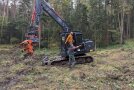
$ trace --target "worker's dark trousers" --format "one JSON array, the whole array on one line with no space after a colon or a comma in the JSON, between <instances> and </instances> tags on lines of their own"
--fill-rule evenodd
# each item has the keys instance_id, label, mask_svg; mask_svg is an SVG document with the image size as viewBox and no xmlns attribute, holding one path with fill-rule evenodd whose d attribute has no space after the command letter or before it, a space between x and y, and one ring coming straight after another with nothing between
<instances>
[{"instance_id":1,"label":"worker's dark trousers","mask_svg":"<svg viewBox=\"0 0 134 90\"><path fill-rule=\"evenodd\" d=\"M74 54L69 54L69 67L74 67L74 66L76 63L75 59Z\"/></svg>"},{"instance_id":2,"label":"worker's dark trousers","mask_svg":"<svg viewBox=\"0 0 134 90\"><path fill-rule=\"evenodd\" d=\"M24 58L22 59L26 59L28 56L32 56L34 54L30 53L26 53L25 55L24 53Z\"/></svg>"}]
</instances>

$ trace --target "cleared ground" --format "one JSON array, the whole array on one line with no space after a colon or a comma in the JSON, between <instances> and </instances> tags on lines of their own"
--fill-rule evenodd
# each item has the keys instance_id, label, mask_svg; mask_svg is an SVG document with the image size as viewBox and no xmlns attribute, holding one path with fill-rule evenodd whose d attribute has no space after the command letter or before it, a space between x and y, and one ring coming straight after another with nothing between
<instances>
[{"instance_id":1,"label":"cleared ground","mask_svg":"<svg viewBox=\"0 0 134 90\"><path fill-rule=\"evenodd\" d=\"M127 41L126 45L120 46L111 47L106 49L100 49L96 51L89 54L93 56L95 60L92 63L88 64L84 64L76 65L76 67L72 69L70 69L66 66L42 66L42 62L41 61L44 56L44 53L49 56L52 57L57 54L57 50L40 50L42 51L37 50L35 53L35 57L34 59L30 59L22 60L22 54L18 48L6 45L1 45L0 48L0 90L134 90L134 44L133 40L128 42Z\"/></svg>"}]
</instances>

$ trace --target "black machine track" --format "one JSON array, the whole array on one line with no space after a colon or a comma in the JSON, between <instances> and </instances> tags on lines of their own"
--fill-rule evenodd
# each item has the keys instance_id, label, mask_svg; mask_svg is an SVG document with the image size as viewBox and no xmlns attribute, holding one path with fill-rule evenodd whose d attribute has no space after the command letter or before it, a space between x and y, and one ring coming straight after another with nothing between
<instances>
[{"instance_id":1,"label":"black machine track","mask_svg":"<svg viewBox=\"0 0 134 90\"><path fill-rule=\"evenodd\" d=\"M68 64L68 60L69 59L60 57L56 57L49 59L47 56L43 59L42 64L45 65L57 65L58 66L63 65L67 65ZM79 56L75 57L77 64L82 64L94 62L92 61L94 60L93 57L89 56Z\"/></svg>"}]
</instances>

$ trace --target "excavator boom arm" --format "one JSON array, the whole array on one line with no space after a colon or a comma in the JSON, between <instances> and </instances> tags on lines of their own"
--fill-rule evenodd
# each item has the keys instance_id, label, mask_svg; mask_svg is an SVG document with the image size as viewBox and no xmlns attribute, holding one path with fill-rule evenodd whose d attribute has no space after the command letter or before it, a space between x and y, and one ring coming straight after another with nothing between
<instances>
[{"instance_id":1,"label":"excavator boom arm","mask_svg":"<svg viewBox=\"0 0 134 90\"><path fill-rule=\"evenodd\" d=\"M37 0L35 1L36 5L35 3L36 6L35 7L36 13L35 26L39 26L40 19L42 12L43 11L47 13L47 15L48 13L50 17L51 16L62 28L64 33L65 32L69 32L69 30L70 30L68 25L66 23L56 12L49 3L44 0Z\"/></svg>"}]
</instances>

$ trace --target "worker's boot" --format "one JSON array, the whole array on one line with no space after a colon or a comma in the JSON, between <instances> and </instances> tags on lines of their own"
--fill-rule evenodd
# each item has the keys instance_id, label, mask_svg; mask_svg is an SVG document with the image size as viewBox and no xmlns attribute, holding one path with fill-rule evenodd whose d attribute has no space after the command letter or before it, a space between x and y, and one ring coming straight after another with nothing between
<instances>
[{"instance_id":1,"label":"worker's boot","mask_svg":"<svg viewBox=\"0 0 134 90\"><path fill-rule=\"evenodd\" d=\"M71 68L72 62L72 58L69 58L69 60L68 64L69 68Z\"/></svg>"},{"instance_id":2,"label":"worker's boot","mask_svg":"<svg viewBox=\"0 0 134 90\"><path fill-rule=\"evenodd\" d=\"M74 62L71 64L71 68L73 68L75 66L76 62Z\"/></svg>"},{"instance_id":3,"label":"worker's boot","mask_svg":"<svg viewBox=\"0 0 134 90\"><path fill-rule=\"evenodd\" d=\"M71 63L69 61L68 66L70 69L71 67Z\"/></svg>"},{"instance_id":4,"label":"worker's boot","mask_svg":"<svg viewBox=\"0 0 134 90\"><path fill-rule=\"evenodd\" d=\"M27 59L27 58L29 55L28 54L24 54L24 56L23 60Z\"/></svg>"}]
</instances>

